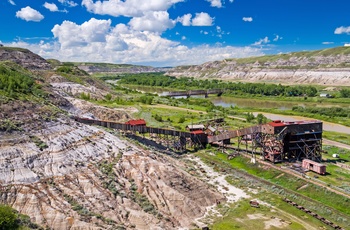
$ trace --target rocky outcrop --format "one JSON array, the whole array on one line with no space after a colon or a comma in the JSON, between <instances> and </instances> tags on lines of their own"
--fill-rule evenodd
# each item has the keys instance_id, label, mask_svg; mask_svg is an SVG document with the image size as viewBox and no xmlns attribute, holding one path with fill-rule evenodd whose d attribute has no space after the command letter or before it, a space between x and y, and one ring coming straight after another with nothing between
<instances>
[{"instance_id":1,"label":"rocky outcrop","mask_svg":"<svg viewBox=\"0 0 350 230\"><path fill-rule=\"evenodd\" d=\"M30 70L47 70L51 69L51 65L43 58L38 55L33 53L30 51L26 49L11 47L0 47L0 61L12 61Z\"/></svg>"},{"instance_id":2,"label":"rocky outcrop","mask_svg":"<svg viewBox=\"0 0 350 230\"><path fill-rule=\"evenodd\" d=\"M154 229L174 229L180 227L189 227L195 220L206 212L206 208L225 198L205 183L183 171L184 165L173 159L153 151L151 152L137 147L127 141L93 126L87 126L67 119L59 121L46 123L46 127L30 133L12 134L2 134L0 140L0 202L9 204L22 213L30 216L33 222L55 229L115 229L119 228Z\"/></svg>"},{"instance_id":3,"label":"rocky outcrop","mask_svg":"<svg viewBox=\"0 0 350 230\"><path fill-rule=\"evenodd\" d=\"M86 118L102 120L107 121L121 122L125 122L131 119L133 118L129 115L138 111L137 109L132 107L128 108L108 108L101 106L97 106L87 101L78 99L71 97L66 97L67 100L71 102L72 106L67 111L73 115L81 117L86 117Z\"/></svg>"},{"instance_id":4,"label":"rocky outcrop","mask_svg":"<svg viewBox=\"0 0 350 230\"><path fill-rule=\"evenodd\" d=\"M335 49L311 52L287 54L241 59L231 59L206 63L197 66L177 67L167 72L168 75L178 77L183 76L199 78L213 78L225 80L233 80L251 82L269 82L289 84L310 84L333 85L341 85L350 86L350 56L348 47L340 47ZM332 52L342 52L337 54L332 54ZM324 55L327 51L331 54Z\"/></svg>"}]
</instances>

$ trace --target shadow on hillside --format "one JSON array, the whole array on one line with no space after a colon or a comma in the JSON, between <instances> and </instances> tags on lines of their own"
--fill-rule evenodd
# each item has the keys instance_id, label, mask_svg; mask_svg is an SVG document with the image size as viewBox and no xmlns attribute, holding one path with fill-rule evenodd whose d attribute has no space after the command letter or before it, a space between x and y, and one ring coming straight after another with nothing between
<instances>
[{"instance_id":1,"label":"shadow on hillside","mask_svg":"<svg viewBox=\"0 0 350 230\"><path fill-rule=\"evenodd\" d=\"M141 136L130 134L128 134L127 137L131 139L135 140L158 151L171 156L180 156L189 152L186 150L178 150L174 149L174 143L166 143L166 145L165 145L161 142L145 138Z\"/></svg>"}]
</instances>

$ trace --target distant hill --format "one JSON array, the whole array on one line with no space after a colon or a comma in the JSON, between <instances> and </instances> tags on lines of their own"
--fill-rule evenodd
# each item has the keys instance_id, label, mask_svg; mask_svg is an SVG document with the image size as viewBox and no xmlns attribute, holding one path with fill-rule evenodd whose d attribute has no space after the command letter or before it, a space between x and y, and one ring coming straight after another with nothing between
<instances>
[{"instance_id":1,"label":"distant hill","mask_svg":"<svg viewBox=\"0 0 350 230\"><path fill-rule=\"evenodd\" d=\"M300 84L315 84L338 85L350 85L350 47L338 47L334 48L314 51L295 52L286 54L270 55L255 57L236 59L227 59L219 61L208 62L200 65L180 66L169 70L167 74L173 76L183 76L201 78L213 78L229 80L234 80L254 82L274 82Z\"/></svg>"},{"instance_id":2,"label":"distant hill","mask_svg":"<svg viewBox=\"0 0 350 230\"><path fill-rule=\"evenodd\" d=\"M12 61L30 70L47 70L51 69L51 65L43 58L27 49L25 49L14 47L8 47L0 46L0 61Z\"/></svg>"},{"instance_id":3,"label":"distant hill","mask_svg":"<svg viewBox=\"0 0 350 230\"><path fill-rule=\"evenodd\" d=\"M83 62L69 62L72 64L85 71L89 73L135 73L156 72L164 72L168 70L170 69L168 68L159 68L155 67L138 65L124 64L99 63Z\"/></svg>"}]
</instances>

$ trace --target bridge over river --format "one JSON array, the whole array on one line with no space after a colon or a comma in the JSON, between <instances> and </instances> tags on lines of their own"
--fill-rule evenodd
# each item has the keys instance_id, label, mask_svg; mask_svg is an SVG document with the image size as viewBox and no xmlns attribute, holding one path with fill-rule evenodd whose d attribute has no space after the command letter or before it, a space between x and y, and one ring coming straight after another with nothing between
<instances>
[{"instance_id":1,"label":"bridge over river","mask_svg":"<svg viewBox=\"0 0 350 230\"><path fill-rule=\"evenodd\" d=\"M209 94L216 94L217 96L221 96L224 91L224 89L210 89L206 90L194 90L182 91L178 91L164 92L158 95L161 96L166 96L175 97L184 96L189 97L195 95L203 95L207 98Z\"/></svg>"}]
</instances>

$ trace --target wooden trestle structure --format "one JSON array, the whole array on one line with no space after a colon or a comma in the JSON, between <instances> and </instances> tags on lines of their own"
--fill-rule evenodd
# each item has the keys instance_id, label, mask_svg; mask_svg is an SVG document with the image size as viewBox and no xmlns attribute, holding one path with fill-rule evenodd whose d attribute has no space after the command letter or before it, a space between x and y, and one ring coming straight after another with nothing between
<instances>
[{"instance_id":1,"label":"wooden trestle structure","mask_svg":"<svg viewBox=\"0 0 350 230\"><path fill-rule=\"evenodd\" d=\"M123 131L129 131L134 133L138 132L140 134L145 134L145 133L161 135L176 137L178 139L174 141L174 145L176 149L183 150L187 149L185 144L190 143L199 147L204 147L207 142L207 137L204 133L200 134L193 133L189 132L181 131L174 130L161 128L151 127L144 125L136 125L107 121L98 120L86 118L77 117L73 117L74 120L85 124L96 125Z\"/></svg>"},{"instance_id":2,"label":"wooden trestle structure","mask_svg":"<svg viewBox=\"0 0 350 230\"><path fill-rule=\"evenodd\" d=\"M248 149L248 142L251 143L252 152L255 157L256 153L260 155L265 159L274 163L281 162L286 160L291 161L307 159L320 162L322 159L321 153L322 147L322 122L318 121L308 121L288 122L274 121L269 123L236 130L232 130L215 135L209 135L204 132L192 132L180 131L168 129L151 127L145 125L134 125L131 123L122 123L107 121L96 120L87 118L73 117L76 121L87 124L92 124L124 131L130 131L136 133L143 134L147 133L174 137L174 147L179 150L185 150L187 145L192 145L202 148L209 144L218 144L223 145L229 143L231 138L238 138L238 147L245 142L245 148Z\"/></svg>"}]
</instances>

